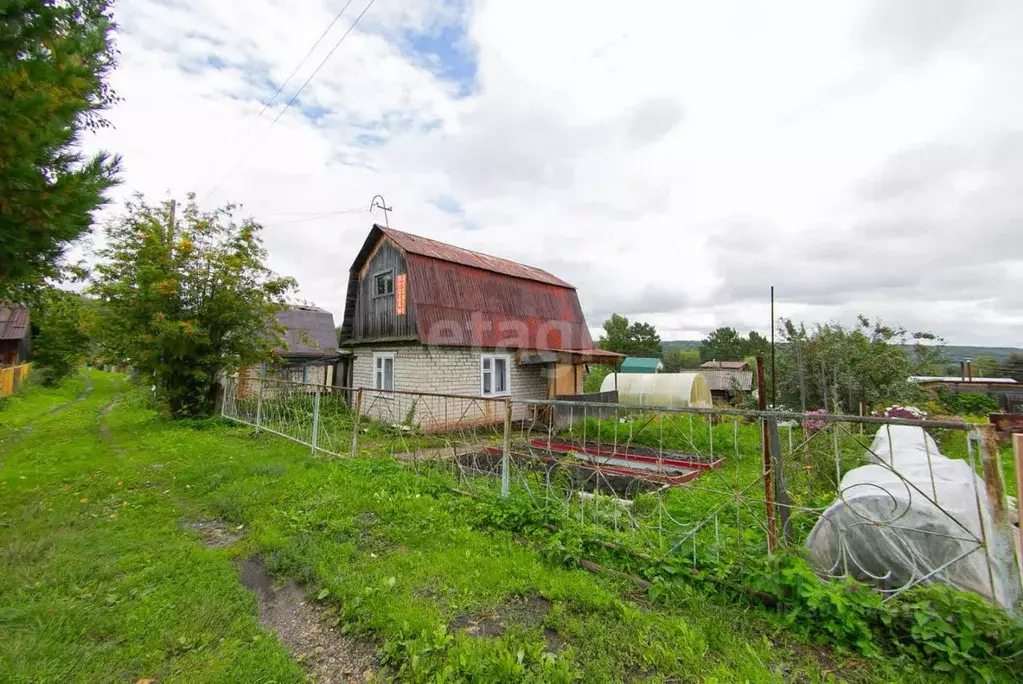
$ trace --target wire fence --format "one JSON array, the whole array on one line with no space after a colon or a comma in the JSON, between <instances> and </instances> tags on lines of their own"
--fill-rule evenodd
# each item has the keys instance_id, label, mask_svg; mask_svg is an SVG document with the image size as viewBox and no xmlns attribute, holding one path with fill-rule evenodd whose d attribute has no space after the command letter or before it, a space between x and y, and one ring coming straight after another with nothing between
<instances>
[{"instance_id":1,"label":"wire fence","mask_svg":"<svg viewBox=\"0 0 1023 684\"><path fill-rule=\"evenodd\" d=\"M685 558L697 570L749 554L769 554L798 549L808 554L821 576L856 578L874 585L889 598L923 582L942 581L978 593L1010 609L1020 598L1020 574L994 436L990 428L958 422L709 409L668 409L573 401L526 400L334 387L274 380L228 379L223 402L223 416L305 445L326 456L391 457L420 474L446 476L457 491L477 497L515 497L555 518L580 526L606 544L619 545L657 558Z\"/></svg>"}]
</instances>

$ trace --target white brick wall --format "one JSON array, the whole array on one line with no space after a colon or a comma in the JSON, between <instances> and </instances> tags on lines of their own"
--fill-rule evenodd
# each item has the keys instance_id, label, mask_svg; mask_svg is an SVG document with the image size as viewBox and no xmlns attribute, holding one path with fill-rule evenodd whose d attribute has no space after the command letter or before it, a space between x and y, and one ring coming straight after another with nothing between
<instances>
[{"instance_id":1,"label":"white brick wall","mask_svg":"<svg viewBox=\"0 0 1023 684\"><path fill-rule=\"evenodd\" d=\"M363 393L362 414L393 423L405 423L410 421L427 429L455 429L462 425L501 423L504 417L503 399L487 400L455 399L450 397L410 396L396 393L389 396L374 392L374 352L394 352L394 388L400 391L480 397L480 356L489 353L508 353L510 357L510 395L512 399L545 399L547 395L547 379L544 365L519 366L514 360L514 352L451 347L430 347L416 345L386 345L356 348L353 375L353 386L369 389ZM524 420L531 414L530 407L516 404L513 408L513 420Z\"/></svg>"}]
</instances>

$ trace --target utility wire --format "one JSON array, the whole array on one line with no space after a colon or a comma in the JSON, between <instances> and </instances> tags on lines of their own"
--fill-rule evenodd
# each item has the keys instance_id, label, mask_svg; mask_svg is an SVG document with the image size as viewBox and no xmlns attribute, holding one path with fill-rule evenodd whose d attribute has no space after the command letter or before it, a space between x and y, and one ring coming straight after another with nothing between
<instances>
[{"instance_id":1,"label":"utility wire","mask_svg":"<svg viewBox=\"0 0 1023 684\"><path fill-rule=\"evenodd\" d=\"M326 28L321 34L274 94L269 101L265 103L256 118L258 120L265 112L276 100L286 86L312 54L326 36L334 26L338 22L353 0L348 0Z\"/></svg>"},{"instance_id":2,"label":"utility wire","mask_svg":"<svg viewBox=\"0 0 1023 684\"><path fill-rule=\"evenodd\" d=\"M275 124L299 97L302 92L352 31L370 8L372 7L376 0L371 0L358 16L350 27L341 37L289 101L285 107L272 122L271 127Z\"/></svg>"},{"instance_id":3,"label":"utility wire","mask_svg":"<svg viewBox=\"0 0 1023 684\"><path fill-rule=\"evenodd\" d=\"M235 147L243 141L248 138L254 126L263 115L276 101L290 81L294 77L348 8L353 0L348 0L312 45L306 53L276 90L270 99L265 102L257 115L248 124L240 135L232 143L231 147ZM217 183L214 189L227 178L226 174ZM212 191L204 197L203 202L208 198Z\"/></svg>"},{"instance_id":4,"label":"utility wire","mask_svg":"<svg viewBox=\"0 0 1023 684\"><path fill-rule=\"evenodd\" d=\"M273 221L267 222L267 225L276 226L288 225L312 221L333 216L365 212L370 212L364 205L359 207L351 209L310 215L304 218L295 219L286 221Z\"/></svg>"},{"instance_id":5,"label":"utility wire","mask_svg":"<svg viewBox=\"0 0 1023 684\"><path fill-rule=\"evenodd\" d=\"M261 141L280 119L297 100L300 95L357 25L376 0L371 0L366 6L348 29L334 45L328 53L312 72L302 85L268 126L235 162L200 202L200 205L204 204L221 186L224 182L248 156L257 143ZM352 0L349 1L342 10L348 6Z\"/></svg>"}]
</instances>

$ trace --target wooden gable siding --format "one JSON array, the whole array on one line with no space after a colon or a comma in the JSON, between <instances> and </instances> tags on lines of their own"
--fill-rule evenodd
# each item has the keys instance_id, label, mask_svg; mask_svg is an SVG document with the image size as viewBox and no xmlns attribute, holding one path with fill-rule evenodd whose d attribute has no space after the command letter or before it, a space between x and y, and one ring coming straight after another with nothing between
<instances>
[{"instance_id":1,"label":"wooden gable siding","mask_svg":"<svg viewBox=\"0 0 1023 684\"><path fill-rule=\"evenodd\" d=\"M403 280L406 288L410 287L407 275L407 266L402 252L394 246L390 240L384 239L378 245L360 271L352 337L354 342L373 339L416 336L415 307L405 306L405 315L397 315L396 310L397 289ZM393 271L395 292L390 295L379 297L373 297L374 275L387 270ZM406 273L403 279L396 277ZM407 302L409 294L407 290L405 296Z\"/></svg>"}]
</instances>

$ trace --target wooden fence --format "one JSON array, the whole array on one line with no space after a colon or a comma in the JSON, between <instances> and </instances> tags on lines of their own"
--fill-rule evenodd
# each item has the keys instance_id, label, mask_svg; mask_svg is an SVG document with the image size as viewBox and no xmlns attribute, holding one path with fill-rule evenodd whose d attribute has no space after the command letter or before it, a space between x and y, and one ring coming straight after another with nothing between
<instances>
[{"instance_id":1,"label":"wooden fence","mask_svg":"<svg viewBox=\"0 0 1023 684\"><path fill-rule=\"evenodd\" d=\"M18 391L20 387L26 383L30 368L29 364L22 364L22 365L0 368L0 397L5 397L10 396Z\"/></svg>"}]
</instances>

